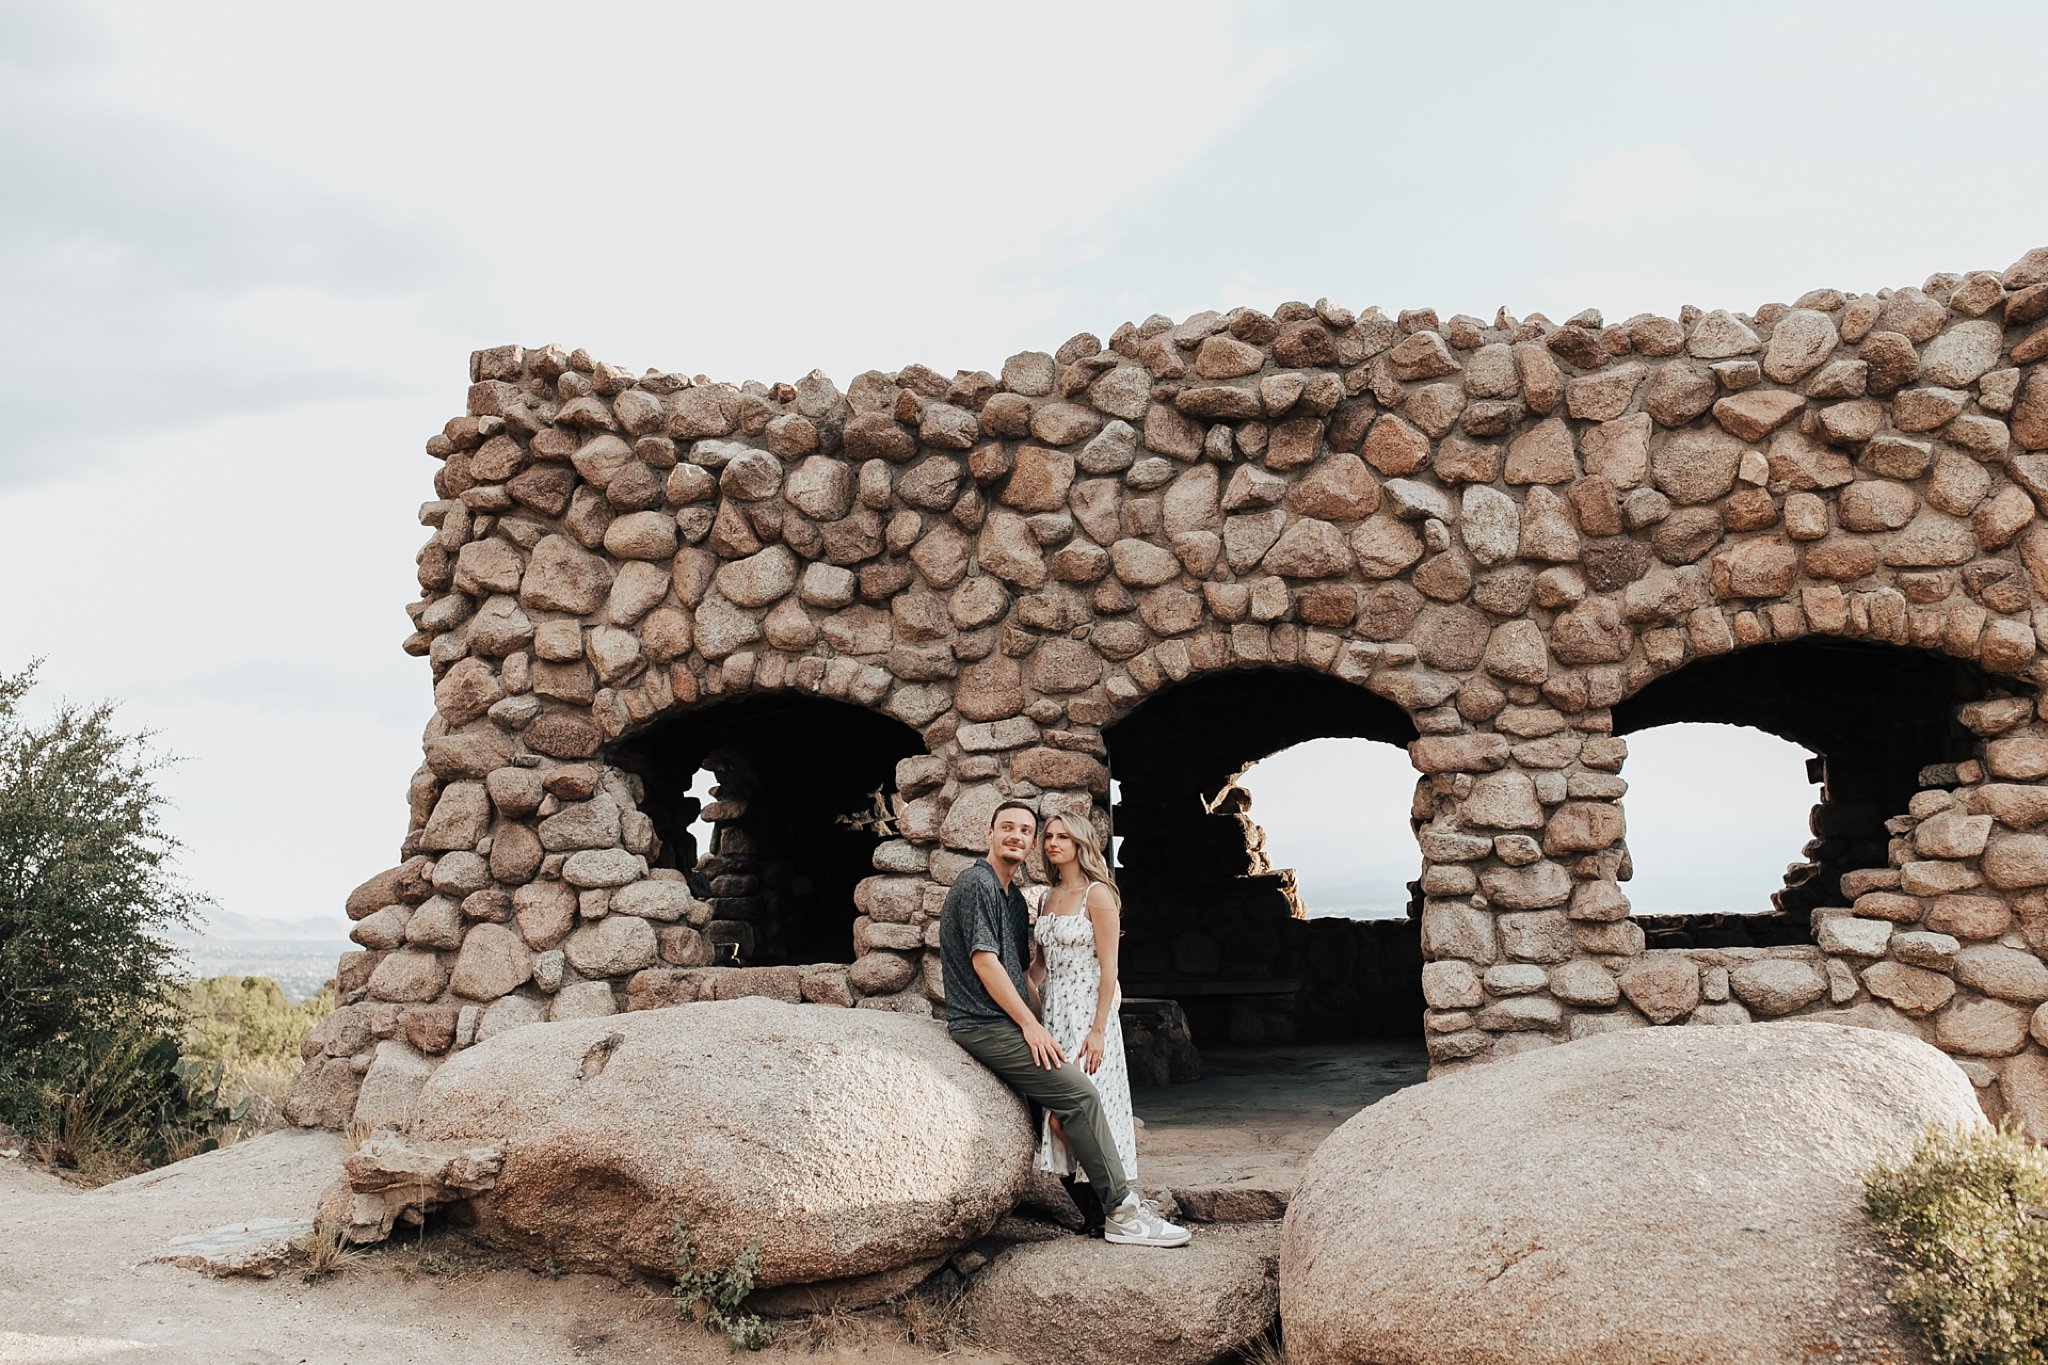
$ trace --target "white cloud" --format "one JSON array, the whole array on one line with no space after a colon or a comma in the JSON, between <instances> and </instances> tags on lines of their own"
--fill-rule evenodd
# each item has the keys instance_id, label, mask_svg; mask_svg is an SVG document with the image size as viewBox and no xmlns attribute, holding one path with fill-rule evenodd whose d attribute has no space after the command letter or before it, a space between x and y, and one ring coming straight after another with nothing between
<instances>
[{"instance_id":1,"label":"white cloud","mask_svg":"<svg viewBox=\"0 0 2048 1365\"><path fill-rule=\"evenodd\" d=\"M1403 915L1409 899L1406 884L1420 875L1420 857L1408 823L1417 777L1403 748L1371 740L1346 738L1313 741L1290 748L1254 764L1239 781L1252 797L1249 816L1265 833L1264 850L1273 868L1294 870L1300 899L1312 916L1363 910L1386 915Z\"/></svg>"},{"instance_id":2,"label":"white cloud","mask_svg":"<svg viewBox=\"0 0 2048 1365\"><path fill-rule=\"evenodd\" d=\"M1636 875L1625 888L1635 913L1647 915L1720 912L1759 913L1770 910L1770 894L1783 888L1785 868L1798 861L1810 836L1809 817L1819 793L1804 775L1809 752L1796 744L1756 730L1726 725L1689 723L1652 728L1629 736L1628 843Z\"/></svg>"}]
</instances>

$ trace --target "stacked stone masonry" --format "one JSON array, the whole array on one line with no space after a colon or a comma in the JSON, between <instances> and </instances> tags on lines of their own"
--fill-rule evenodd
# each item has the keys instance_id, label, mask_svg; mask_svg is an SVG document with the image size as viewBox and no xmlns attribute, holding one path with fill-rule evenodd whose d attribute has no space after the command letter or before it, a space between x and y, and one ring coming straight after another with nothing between
<instances>
[{"instance_id":1,"label":"stacked stone masonry","mask_svg":"<svg viewBox=\"0 0 2048 1365\"><path fill-rule=\"evenodd\" d=\"M1964 1060L1987 1102L2048 1130L2048 728L2034 702L2048 668L2048 247L2012 265L1859 296L1826 288L1746 314L1495 319L1298 304L1148 321L950 378L923 367L769 386L620 370L578 352L505 346L473 356L467 410L427 443L439 465L406 650L431 661L435 696L401 861L349 896L357 944L338 969L342 1008L310 1038L291 1112L306 1124L389 1118L448 1052L526 1022L754 994L832 1006L928 1011L941 988L931 947L946 886L978 851L994 804L1011 795L1107 825L1106 731L1163 690L1235 670L1312 673L1396 705L1412 725L1424 1033L1440 1068L1624 1027L1818 1014L1916 1033ZM1619 703L1700 660L1821 638L1968 662L1988 683L1954 713L1969 748L1888 818L1889 862L1831 877L1804 941L1760 947L1650 949L1627 900ZM747 698L826 697L907 726L915 750L895 765L886 830L849 907L851 962L750 967L697 874L673 809L658 831L646 774L623 759L642 735ZM743 908L757 880L736 861L729 903Z\"/></svg>"}]
</instances>

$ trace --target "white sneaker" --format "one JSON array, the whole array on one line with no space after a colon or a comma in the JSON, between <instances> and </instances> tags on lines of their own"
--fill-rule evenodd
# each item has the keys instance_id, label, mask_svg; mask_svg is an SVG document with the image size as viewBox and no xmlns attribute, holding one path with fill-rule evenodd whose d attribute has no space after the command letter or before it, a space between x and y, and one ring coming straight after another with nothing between
<instances>
[{"instance_id":1,"label":"white sneaker","mask_svg":"<svg viewBox=\"0 0 2048 1365\"><path fill-rule=\"evenodd\" d=\"M1184 1246L1190 1241L1191 1234L1187 1229L1169 1222L1142 1202L1135 1191L1130 1191L1119 1205L1108 1211L1105 1217L1104 1241L1112 1243L1169 1248Z\"/></svg>"}]
</instances>

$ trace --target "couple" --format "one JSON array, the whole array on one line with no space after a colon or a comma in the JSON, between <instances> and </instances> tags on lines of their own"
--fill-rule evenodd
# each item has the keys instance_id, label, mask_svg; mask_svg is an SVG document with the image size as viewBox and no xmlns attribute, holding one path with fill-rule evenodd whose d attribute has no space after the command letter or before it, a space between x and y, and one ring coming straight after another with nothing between
<instances>
[{"instance_id":1,"label":"couple","mask_svg":"<svg viewBox=\"0 0 2048 1365\"><path fill-rule=\"evenodd\" d=\"M954 881L941 914L941 946L947 1020L952 1039L1017 1091L1047 1111L1036 1165L1059 1173L1090 1227L1111 1243L1165 1247L1185 1246L1191 1235L1148 1208L1128 1182L1135 1169L1135 1145L1122 1041L1115 1011L1118 898L1091 828L1056 814L1045 821L1044 856L1052 879L1034 927L1017 878L1038 834L1036 812L1023 802L1005 801L993 812L986 859L977 860Z\"/></svg>"}]
</instances>

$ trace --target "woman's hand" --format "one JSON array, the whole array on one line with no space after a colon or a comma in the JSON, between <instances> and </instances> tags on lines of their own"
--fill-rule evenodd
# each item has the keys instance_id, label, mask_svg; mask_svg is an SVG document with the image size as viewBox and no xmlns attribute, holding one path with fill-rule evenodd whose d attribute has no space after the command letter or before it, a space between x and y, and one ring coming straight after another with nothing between
<instances>
[{"instance_id":1,"label":"woman's hand","mask_svg":"<svg viewBox=\"0 0 2048 1365\"><path fill-rule=\"evenodd\" d=\"M1102 1063L1105 1043L1104 1032L1101 1028L1093 1028L1086 1035L1079 1049L1078 1058L1085 1072L1090 1075L1094 1075Z\"/></svg>"}]
</instances>

